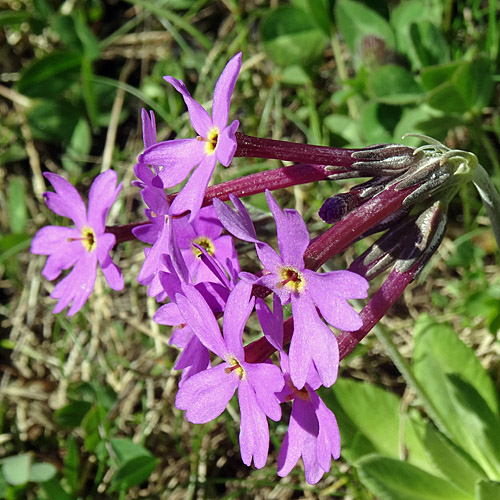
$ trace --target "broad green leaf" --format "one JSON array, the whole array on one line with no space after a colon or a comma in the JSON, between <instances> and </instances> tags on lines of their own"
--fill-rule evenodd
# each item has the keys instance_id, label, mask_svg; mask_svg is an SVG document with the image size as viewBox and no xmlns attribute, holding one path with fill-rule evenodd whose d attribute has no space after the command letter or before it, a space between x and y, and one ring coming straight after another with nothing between
<instances>
[{"instance_id":1,"label":"broad green leaf","mask_svg":"<svg viewBox=\"0 0 500 500\"><path fill-rule=\"evenodd\" d=\"M312 22L316 24L327 36L330 36L332 27L333 15L333 11L331 7L331 0L316 0L312 1L306 0L292 0L293 5L305 11L308 15Z\"/></svg>"},{"instance_id":2,"label":"broad green leaf","mask_svg":"<svg viewBox=\"0 0 500 500\"><path fill-rule=\"evenodd\" d=\"M368 82L371 86L377 100L383 103L397 105L401 105L420 102L423 99L424 95L422 90L415 80L412 74L404 68L396 65L388 64L377 69L369 75Z\"/></svg>"},{"instance_id":3,"label":"broad green leaf","mask_svg":"<svg viewBox=\"0 0 500 500\"><path fill-rule=\"evenodd\" d=\"M453 401L461 426L456 429L457 435L457 441L462 443L462 447L466 450L487 473L489 478L500 480L500 419L498 413L493 414L487 404L472 384L464 381L461 375L448 374L447 387Z\"/></svg>"},{"instance_id":4,"label":"broad green leaf","mask_svg":"<svg viewBox=\"0 0 500 500\"><path fill-rule=\"evenodd\" d=\"M85 448L90 452L94 452L99 444L102 440L101 435L99 431L99 426L101 422L98 408L94 406L86 414L83 419L81 424L84 430L85 434L85 442L84 440Z\"/></svg>"},{"instance_id":5,"label":"broad green leaf","mask_svg":"<svg viewBox=\"0 0 500 500\"><path fill-rule=\"evenodd\" d=\"M413 368L415 375L426 389L428 397L432 399L440 409L443 418L454 408L446 387L446 375L455 373L460 375L462 379L472 385L486 402L493 414L498 415L499 411L499 403L497 393L494 384L486 371L476 357L473 350L466 346L459 338L448 323L440 323L427 316L421 316L415 326Z\"/></svg>"},{"instance_id":6,"label":"broad green leaf","mask_svg":"<svg viewBox=\"0 0 500 500\"><path fill-rule=\"evenodd\" d=\"M46 494L48 498L52 499L63 500L76 500L76 497L70 496L62 487L57 478L53 478L48 481L44 482L40 485L42 489Z\"/></svg>"},{"instance_id":7,"label":"broad green leaf","mask_svg":"<svg viewBox=\"0 0 500 500\"><path fill-rule=\"evenodd\" d=\"M27 112L28 122L34 137L41 140L58 142L63 141L69 141L79 118L79 111L67 101L61 100L44 99L39 101L36 106L30 108Z\"/></svg>"},{"instance_id":8,"label":"broad green leaf","mask_svg":"<svg viewBox=\"0 0 500 500\"><path fill-rule=\"evenodd\" d=\"M7 482L12 485L19 485L26 484L29 480L32 457L30 454L26 453L6 458L1 461L3 474Z\"/></svg>"},{"instance_id":9,"label":"broad green leaf","mask_svg":"<svg viewBox=\"0 0 500 500\"><path fill-rule=\"evenodd\" d=\"M360 137L358 123L346 115L336 114L330 114L324 120L325 126L333 133L343 138L347 141L349 146L356 147L361 147L363 142Z\"/></svg>"},{"instance_id":10,"label":"broad green leaf","mask_svg":"<svg viewBox=\"0 0 500 500\"><path fill-rule=\"evenodd\" d=\"M83 118L80 118L75 127L69 144L66 150L66 154L62 158L62 163L66 171L73 175L75 175L81 172L81 167L85 162L90 150L92 142L91 130L87 119Z\"/></svg>"},{"instance_id":11,"label":"broad green leaf","mask_svg":"<svg viewBox=\"0 0 500 500\"><path fill-rule=\"evenodd\" d=\"M389 106L377 103L372 101L367 104L362 111L361 122L362 129L365 140L368 144L387 143L391 142L393 133L392 130L399 120L401 113L400 109L393 106Z\"/></svg>"},{"instance_id":12,"label":"broad green leaf","mask_svg":"<svg viewBox=\"0 0 500 500\"><path fill-rule=\"evenodd\" d=\"M453 114L453 113L462 115L469 110L469 106L455 85L451 82L446 82L431 90L427 95L427 101L428 105L440 111L447 113Z\"/></svg>"},{"instance_id":13,"label":"broad green leaf","mask_svg":"<svg viewBox=\"0 0 500 500\"><path fill-rule=\"evenodd\" d=\"M84 417L88 413L91 408L91 403L86 401L71 401L64 406L58 409L54 414L54 420L58 426L68 428L74 428L80 426Z\"/></svg>"},{"instance_id":14,"label":"broad green leaf","mask_svg":"<svg viewBox=\"0 0 500 500\"><path fill-rule=\"evenodd\" d=\"M413 23L409 27L408 33L410 44L410 53L418 68L429 66L435 64L446 63L449 59L449 48L439 28L432 22L428 19Z\"/></svg>"},{"instance_id":15,"label":"broad green leaf","mask_svg":"<svg viewBox=\"0 0 500 500\"><path fill-rule=\"evenodd\" d=\"M410 25L422 19L425 19L427 15L427 7L422 0L408 0L397 5L391 12L390 22L395 33L396 41L396 45L398 52L406 55L411 60L413 69L419 69L419 61L415 61L409 34Z\"/></svg>"},{"instance_id":16,"label":"broad green leaf","mask_svg":"<svg viewBox=\"0 0 500 500\"><path fill-rule=\"evenodd\" d=\"M477 113L481 112L483 107L489 105L495 84L490 69L490 62L483 58L471 62L465 61L459 66L453 76L453 81L466 104L468 109Z\"/></svg>"},{"instance_id":17,"label":"broad green leaf","mask_svg":"<svg viewBox=\"0 0 500 500\"><path fill-rule=\"evenodd\" d=\"M381 38L389 48L395 48L395 38L391 27L387 21L374 11L363 4L352 0L338 0L335 7L335 16L338 27L353 56L356 56L362 41L366 36L373 35Z\"/></svg>"},{"instance_id":18,"label":"broad green leaf","mask_svg":"<svg viewBox=\"0 0 500 500\"><path fill-rule=\"evenodd\" d=\"M117 470L112 480L113 485L121 489L139 485L147 480L156 467L158 461L154 456L141 455L130 459L123 463Z\"/></svg>"},{"instance_id":19,"label":"broad green leaf","mask_svg":"<svg viewBox=\"0 0 500 500\"><path fill-rule=\"evenodd\" d=\"M0 237L0 264L9 258L24 250L29 247L31 243L31 239L30 235L26 234L9 234L3 237Z\"/></svg>"},{"instance_id":20,"label":"broad green leaf","mask_svg":"<svg viewBox=\"0 0 500 500\"><path fill-rule=\"evenodd\" d=\"M340 378L330 391L325 391L327 401L339 420L339 427L343 437L343 421L348 418L355 430L348 442L343 442L343 446L351 447L358 446L353 460L360 456L375 451L391 456L397 457L399 453L399 415L400 399L395 395L371 384ZM340 407L345 417L341 416Z\"/></svg>"},{"instance_id":21,"label":"broad green leaf","mask_svg":"<svg viewBox=\"0 0 500 500\"><path fill-rule=\"evenodd\" d=\"M303 10L292 6L283 6L271 11L269 15L263 19L260 29L264 49L278 65L287 66L295 64L306 66L319 58L323 51L327 38L323 31L314 24Z\"/></svg>"},{"instance_id":22,"label":"broad green leaf","mask_svg":"<svg viewBox=\"0 0 500 500\"><path fill-rule=\"evenodd\" d=\"M80 471L80 460L77 442L73 436L69 436L66 442L66 453L63 462L63 476L71 490L72 494L78 492Z\"/></svg>"},{"instance_id":23,"label":"broad green leaf","mask_svg":"<svg viewBox=\"0 0 500 500\"><path fill-rule=\"evenodd\" d=\"M472 350L463 344L449 325L436 323L432 318L423 317L416 326L413 366L414 375L426 392L426 396L433 406L433 411L438 414L444 427L443 432L452 438L455 443L460 446L482 467L489 471L497 457L488 450L493 429L498 427L498 400L495 388L490 378L475 356ZM486 455L471 442L471 430L468 426L473 424L476 433L473 439L480 439L479 447L484 446ZM458 374L461 378L456 382ZM470 422L466 423L467 418Z\"/></svg>"},{"instance_id":24,"label":"broad green leaf","mask_svg":"<svg viewBox=\"0 0 500 500\"><path fill-rule=\"evenodd\" d=\"M0 469L0 498L5 498L7 492L8 486L8 484L2 472L1 467Z\"/></svg>"},{"instance_id":25,"label":"broad green leaf","mask_svg":"<svg viewBox=\"0 0 500 500\"><path fill-rule=\"evenodd\" d=\"M57 97L76 80L82 57L81 53L73 51L63 51L61 50L52 52L40 59L35 60L26 67L23 71L17 85L18 92L29 97L38 97L42 98Z\"/></svg>"},{"instance_id":26,"label":"broad green leaf","mask_svg":"<svg viewBox=\"0 0 500 500\"><path fill-rule=\"evenodd\" d=\"M435 466L441 473L445 477L456 486L463 491L473 496L476 481L485 478L484 473L463 450L459 448L444 435L440 432L430 423L427 423L424 440L424 444Z\"/></svg>"},{"instance_id":27,"label":"broad green leaf","mask_svg":"<svg viewBox=\"0 0 500 500\"><path fill-rule=\"evenodd\" d=\"M487 480L480 480L476 485L476 491L475 500L495 500L500 498L500 482L493 481Z\"/></svg>"},{"instance_id":28,"label":"broad green leaf","mask_svg":"<svg viewBox=\"0 0 500 500\"><path fill-rule=\"evenodd\" d=\"M298 86L302 86L310 83L311 79L303 67L298 65L284 67L279 76L281 82L292 85Z\"/></svg>"},{"instance_id":29,"label":"broad green leaf","mask_svg":"<svg viewBox=\"0 0 500 500\"><path fill-rule=\"evenodd\" d=\"M47 463L34 463L31 467L29 475L29 481L34 482L40 483L48 481L56 475L57 471L56 467L54 465Z\"/></svg>"},{"instance_id":30,"label":"broad green leaf","mask_svg":"<svg viewBox=\"0 0 500 500\"><path fill-rule=\"evenodd\" d=\"M473 497L461 491L449 482L426 472L410 464L396 459L373 454L363 458L357 462L356 466L362 482L381 500L472 500Z\"/></svg>"},{"instance_id":31,"label":"broad green leaf","mask_svg":"<svg viewBox=\"0 0 500 500\"><path fill-rule=\"evenodd\" d=\"M8 208L10 228L13 234L24 233L26 226L27 211L26 200L25 186L23 177L16 176L11 178L10 177L8 191Z\"/></svg>"},{"instance_id":32,"label":"broad green leaf","mask_svg":"<svg viewBox=\"0 0 500 500\"><path fill-rule=\"evenodd\" d=\"M431 90L445 83L449 82L460 65L460 61L449 63L423 68L421 74L421 81L422 87L426 90Z\"/></svg>"},{"instance_id":33,"label":"broad green leaf","mask_svg":"<svg viewBox=\"0 0 500 500\"><path fill-rule=\"evenodd\" d=\"M0 28L7 26L11 29L20 24L28 20L30 16L27 11L23 11L21 10L17 11L11 10L5 10L0 13Z\"/></svg>"},{"instance_id":34,"label":"broad green leaf","mask_svg":"<svg viewBox=\"0 0 500 500\"><path fill-rule=\"evenodd\" d=\"M140 456L145 456L152 457L151 453L141 445L135 443L131 440L126 438L115 438L110 440L110 443L117 456L119 462L121 463Z\"/></svg>"}]
</instances>

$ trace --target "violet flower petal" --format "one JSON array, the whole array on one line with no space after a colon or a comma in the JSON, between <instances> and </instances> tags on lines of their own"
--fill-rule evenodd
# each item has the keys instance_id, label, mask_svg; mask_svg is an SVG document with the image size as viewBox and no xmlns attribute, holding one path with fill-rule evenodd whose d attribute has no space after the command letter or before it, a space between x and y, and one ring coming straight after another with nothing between
<instances>
[{"instance_id":1,"label":"violet flower petal","mask_svg":"<svg viewBox=\"0 0 500 500\"><path fill-rule=\"evenodd\" d=\"M203 158L200 164L195 170L184 187L176 197L171 206L171 213L176 215L190 210L189 222L193 221L201 207L205 192L215 167L216 163L215 155L211 155Z\"/></svg>"},{"instance_id":2,"label":"violet flower petal","mask_svg":"<svg viewBox=\"0 0 500 500\"><path fill-rule=\"evenodd\" d=\"M213 201L213 205L217 213L218 217L225 229L239 239L246 241L255 243L259 241L257 237L253 223L246 209L241 201L237 197L230 195L231 200L236 209L236 212L223 202L216 198Z\"/></svg>"},{"instance_id":3,"label":"violet flower petal","mask_svg":"<svg viewBox=\"0 0 500 500\"><path fill-rule=\"evenodd\" d=\"M269 190L266 190L266 198L270 209L276 222L277 238L280 254L284 264L297 268L301 271L304 267L303 255L310 241L308 230L300 214L295 210L288 210L282 211Z\"/></svg>"},{"instance_id":4,"label":"violet flower petal","mask_svg":"<svg viewBox=\"0 0 500 500\"><path fill-rule=\"evenodd\" d=\"M142 125L143 133L143 138L144 148L146 149L151 146L157 142L156 122L154 112L150 110L150 115L148 115L148 112L143 108L141 112Z\"/></svg>"},{"instance_id":5,"label":"violet flower petal","mask_svg":"<svg viewBox=\"0 0 500 500\"><path fill-rule=\"evenodd\" d=\"M213 98L212 115L214 124L221 128L226 126L229 114L230 102L241 67L242 53L238 53L229 60L221 74L215 86Z\"/></svg>"},{"instance_id":6,"label":"violet flower petal","mask_svg":"<svg viewBox=\"0 0 500 500\"><path fill-rule=\"evenodd\" d=\"M193 330L200 340L208 349L225 360L228 350L220 332L217 322L210 308L198 290L192 285L183 285L182 287L185 297L180 294L176 295L176 301L185 321Z\"/></svg>"},{"instance_id":7,"label":"violet flower petal","mask_svg":"<svg viewBox=\"0 0 500 500\"><path fill-rule=\"evenodd\" d=\"M269 444L269 433L268 424L265 415L258 404L252 387L246 381L242 381L239 385L238 394L241 418L239 442L240 444L240 450L243 462L249 467L253 458L255 467L260 468L264 467L267 459Z\"/></svg>"},{"instance_id":8,"label":"violet flower petal","mask_svg":"<svg viewBox=\"0 0 500 500\"><path fill-rule=\"evenodd\" d=\"M219 131L215 152L217 159L223 166L228 167L230 164L233 158L237 148L236 131L239 126L239 120L235 120L228 126Z\"/></svg>"},{"instance_id":9,"label":"violet flower petal","mask_svg":"<svg viewBox=\"0 0 500 500\"><path fill-rule=\"evenodd\" d=\"M175 405L179 410L186 410L186 416L187 420L193 423L206 423L218 417L225 409L236 389L240 380L237 375L233 373L227 374L225 370L228 364L224 363L215 367L202 371L191 377L182 384L176 396Z\"/></svg>"},{"instance_id":10,"label":"violet flower petal","mask_svg":"<svg viewBox=\"0 0 500 500\"><path fill-rule=\"evenodd\" d=\"M281 407L275 393L279 392L283 389L285 381L282 373L279 367L269 363L258 363L254 364L248 363L243 363L242 366L245 371L248 383L252 386L255 392L257 402L264 413L270 418L275 421L279 421L281 417Z\"/></svg>"},{"instance_id":11,"label":"violet flower petal","mask_svg":"<svg viewBox=\"0 0 500 500\"><path fill-rule=\"evenodd\" d=\"M87 224L86 209L85 205L76 189L64 178L56 174L45 172L44 175L50 182L55 189L55 193L51 192L44 193L44 197L49 208L58 215L72 219L76 226L80 229Z\"/></svg>"},{"instance_id":12,"label":"violet flower petal","mask_svg":"<svg viewBox=\"0 0 500 500\"><path fill-rule=\"evenodd\" d=\"M163 76L164 80L171 84L182 96L188 109L190 120L193 127L197 134L205 138L213 125L212 119L205 109L196 101L192 98L183 81L182 80L178 80L170 76Z\"/></svg>"},{"instance_id":13,"label":"violet flower petal","mask_svg":"<svg viewBox=\"0 0 500 500\"><path fill-rule=\"evenodd\" d=\"M110 251L115 244L115 236L109 233L105 233L100 235L97 241L97 246L96 251L100 267L109 286L114 290L122 290L124 287L124 279L118 266L114 263L109 254Z\"/></svg>"},{"instance_id":14,"label":"violet flower petal","mask_svg":"<svg viewBox=\"0 0 500 500\"><path fill-rule=\"evenodd\" d=\"M337 377L339 360L337 341L333 333L323 322L319 317L312 300L306 294L298 297L292 294L291 298L294 321L294 331L289 351L290 375L293 383L299 390L303 387L306 381L311 361L313 362L324 386L328 387L334 384Z\"/></svg>"},{"instance_id":15,"label":"violet flower petal","mask_svg":"<svg viewBox=\"0 0 500 500\"><path fill-rule=\"evenodd\" d=\"M245 325L253 309L255 298L250 299L252 291L252 285L240 281L229 295L223 319L223 329L224 339L229 353L241 361L244 359L244 354L242 340L242 336Z\"/></svg>"},{"instance_id":16,"label":"violet flower petal","mask_svg":"<svg viewBox=\"0 0 500 500\"><path fill-rule=\"evenodd\" d=\"M362 327L363 322L360 316L347 301L344 297L355 298L364 298L367 294L368 282L363 278L357 274L346 271L337 271L333 273L323 274L316 273L306 270L304 272L308 285L308 291L314 302L327 322L336 328L348 331L355 331Z\"/></svg>"},{"instance_id":17,"label":"violet flower petal","mask_svg":"<svg viewBox=\"0 0 500 500\"><path fill-rule=\"evenodd\" d=\"M117 175L113 170L107 170L96 177L92 184L89 192L88 205L88 223L98 235L105 232L105 223L108 212L112 205L115 201L122 187L121 183L116 187Z\"/></svg>"}]
</instances>

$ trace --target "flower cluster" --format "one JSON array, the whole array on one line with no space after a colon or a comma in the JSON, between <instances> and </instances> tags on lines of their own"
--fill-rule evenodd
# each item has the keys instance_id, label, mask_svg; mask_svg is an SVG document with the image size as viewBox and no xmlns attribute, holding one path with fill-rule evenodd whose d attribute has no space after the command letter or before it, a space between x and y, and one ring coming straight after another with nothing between
<instances>
[{"instance_id":1,"label":"flower cluster","mask_svg":"<svg viewBox=\"0 0 500 500\"><path fill-rule=\"evenodd\" d=\"M160 305L153 318L157 323L174 327L169 342L182 350L175 366L181 373L175 406L193 423L206 423L220 416L237 390L241 418L240 447L243 463L260 468L266 464L269 447L269 420L278 421L282 418L282 405L292 403L291 413L278 458L278 474L285 477L302 457L307 482L314 484L330 469L331 460L340 456L340 436L335 417L317 393L320 386L331 387L336 381L340 360L358 344L416 276L439 245L445 230L447 204L460 185L471 178L475 165L466 153L448 150L437 142L417 149L396 145L380 145L358 150L308 146L247 136L237 131L239 123L236 119L228 125L231 98L241 66L241 53L227 63L214 89L212 116L192 98L184 82L168 76L164 78L183 98L197 137L157 142L155 115L142 110L144 150L134 168L147 220L132 227L105 228L105 218L120 189L112 170L99 175L90 188L88 213L76 189L56 174L45 174L56 191L45 194L47 204L55 213L72 219L76 228L44 227L34 237L31 252L49 256L42 274L51 281L73 266L73 270L57 284L50 296L58 300L54 313L70 305L69 316L81 309L92 291L98 262L111 289L122 289L124 280L109 254L115 243L133 238L148 244L137 280ZM281 208L270 191L306 182L372 176L371 180L326 200L319 214L331 226L311 241L305 222L297 210ZM213 186L207 187L217 162L228 168L235 156L283 159L295 164ZM276 229L278 251L262 239L240 197L264 191ZM342 252L357 239L383 231L378 241L354 260L349 269L323 272L319 269L330 258ZM349 300L368 298L369 280L389 269L388 277L359 314ZM248 246L256 248L252 271L240 269L241 247L248 253ZM179 193L174 191L195 169ZM261 338L249 343L249 332ZM284 308L292 312L284 322Z\"/></svg>"}]
</instances>

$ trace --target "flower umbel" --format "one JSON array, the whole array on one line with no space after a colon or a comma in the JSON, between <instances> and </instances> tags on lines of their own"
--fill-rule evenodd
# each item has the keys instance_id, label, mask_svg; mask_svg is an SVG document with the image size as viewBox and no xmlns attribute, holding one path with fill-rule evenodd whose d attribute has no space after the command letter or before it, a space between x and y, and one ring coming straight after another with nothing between
<instances>
[{"instance_id":1,"label":"flower umbel","mask_svg":"<svg viewBox=\"0 0 500 500\"><path fill-rule=\"evenodd\" d=\"M121 188L121 183L116 187L117 177L114 171L108 170L97 177L90 188L88 210L76 189L61 176L51 173L44 174L54 188L56 192L46 192L44 196L48 207L58 215L72 219L76 228L53 226L47 226L38 231L32 241L31 252L36 254L49 255L42 273L47 280L55 280L63 270L73 267L72 271L58 283L52 292L51 297L59 300L54 309L55 314L71 304L68 315L73 315L83 307L93 289L96 277L98 262L111 289L119 290L123 288L124 282L120 270L113 262L109 254L115 243L115 235L105 232L105 219Z\"/></svg>"}]
</instances>

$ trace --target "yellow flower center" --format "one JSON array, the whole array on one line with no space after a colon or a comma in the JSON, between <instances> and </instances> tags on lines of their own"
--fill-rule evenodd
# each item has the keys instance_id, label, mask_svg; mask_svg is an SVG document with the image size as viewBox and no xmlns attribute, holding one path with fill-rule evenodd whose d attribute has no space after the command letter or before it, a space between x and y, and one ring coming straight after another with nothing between
<instances>
[{"instance_id":1,"label":"yellow flower center","mask_svg":"<svg viewBox=\"0 0 500 500\"><path fill-rule=\"evenodd\" d=\"M81 229L81 238L67 238L67 242L77 241L81 241L86 251L90 252L96 249L97 244L97 240L96 235L94 231L91 227L86 226Z\"/></svg>"},{"instance_id":2,"label":"yellow flower center","mask_svg":"<svg viewBox=\"0 0 500 500\"><path fill-rule=\"evenodd\" d=\"M292 267L288 266L284 266L279 269L278 274L279 277L278 288L284 288L290 291L290 292L301 293L305 290L306 282L304 277L302 273L296 269Z\"/></svg>"},{"instance_id":3,"label":"yellow flower center","mask_svg":"<svg viewBox=\"0 0 500 500\"><path fill-rule=\"evenodd\" d=\"M211 239L205 236L201 236L194 239L191 246L192 250L196 257L201 258L202 253L199 249L194 246L195 244L205 249L210 256L213 256L215 252L215 248L213 243Z\"/></svg>"},{"instance_id":4,"label":"yellow flower center","mask_svg":"<svg viewBox=\"0 0 500 500\"><path fill-rule=\"evenodd\" d=\"M197 140L204 141L205 143L205 152L208 156L214 154L216 149L218 140L219 132L219 128L214 126L209 130L206 138L199 136L198 135Z\"/></svg>"},{"instance_id":5,"label":"yellow flower center","mask_svg":"<svg viewBox=\"0 0 500 500\"><path fill-rule=\"evenodd\" d=\"M224 369L225 373L229 374L233 372L236 372L241 381L242 380L246 377L246 374L244 369L243 369L236 358L232 356L230 356L229 360L226 362L231 366L229 366Z\"/></svg>"}]
</instances>

